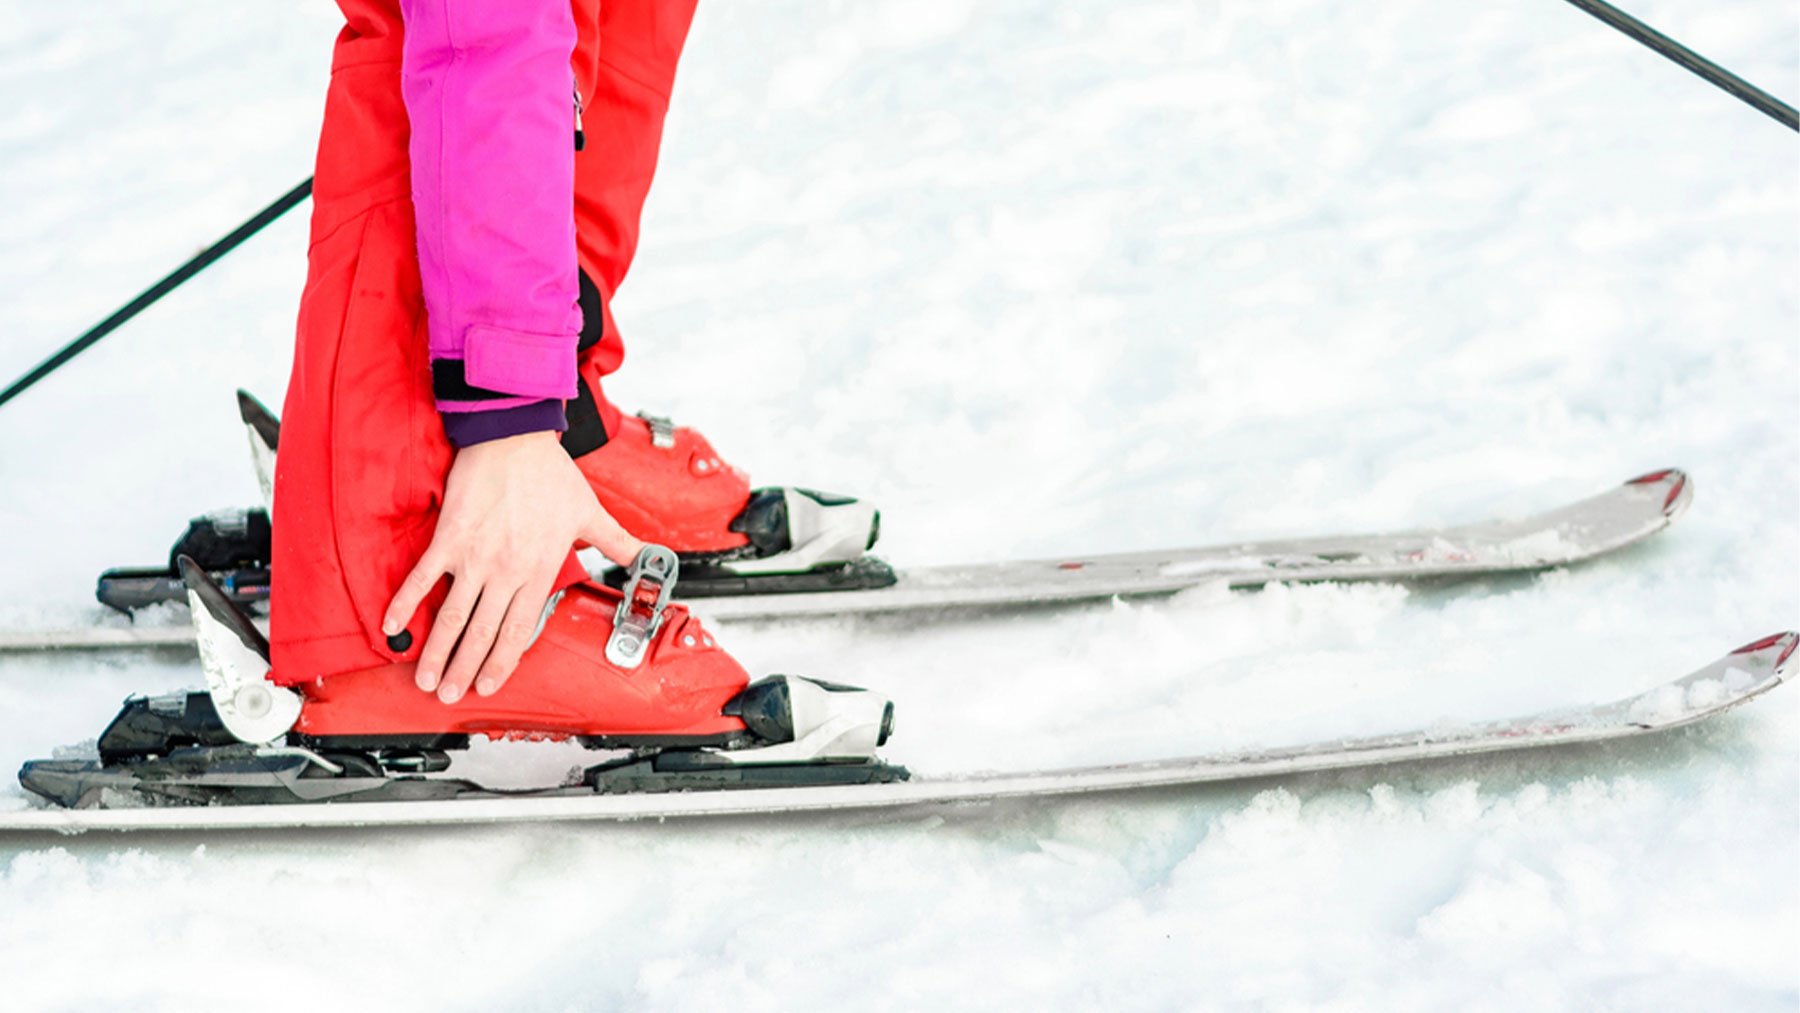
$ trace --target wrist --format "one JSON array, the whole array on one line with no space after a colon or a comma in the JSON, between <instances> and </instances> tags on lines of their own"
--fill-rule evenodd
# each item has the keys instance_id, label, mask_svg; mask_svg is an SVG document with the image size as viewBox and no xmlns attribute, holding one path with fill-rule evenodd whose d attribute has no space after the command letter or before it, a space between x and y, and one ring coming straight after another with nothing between
<instances>
[{"instance_id":1,"label":"wrist","mask_svg":"<svg viewBox=\"0 0 1800 1013\"><path fill-rule=\"evenodd\" d=\"M508 408L482 411L441 411L445 433L451 444L459 449L499 440L532 434L555 439L568 427L562 401L548 399Z\"/></svg>"}]
</instances>

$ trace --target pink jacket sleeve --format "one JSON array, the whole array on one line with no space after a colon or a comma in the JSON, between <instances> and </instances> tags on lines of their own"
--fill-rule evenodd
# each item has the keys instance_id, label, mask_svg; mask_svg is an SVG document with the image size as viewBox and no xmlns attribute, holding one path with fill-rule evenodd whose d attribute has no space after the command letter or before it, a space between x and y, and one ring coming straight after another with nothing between
<instances>
[{"instance_id":1,"label":"pink jacket sleeve","mask_svg":"<svg viewBox=\"0 0 1800 1013\"><path fill-rule=\"evenodd\" d=\"M547 420L561 417L544 403L576 396L576 344L580 328L573 199L575 113L571 59L577 36L569 0L402 0L404 27L402 91L411 126L410 154L420 267L436 396L449 428L459 414L503 412ZM545 423L517 430L563 428Z\"/></svg>"}]
</instances>

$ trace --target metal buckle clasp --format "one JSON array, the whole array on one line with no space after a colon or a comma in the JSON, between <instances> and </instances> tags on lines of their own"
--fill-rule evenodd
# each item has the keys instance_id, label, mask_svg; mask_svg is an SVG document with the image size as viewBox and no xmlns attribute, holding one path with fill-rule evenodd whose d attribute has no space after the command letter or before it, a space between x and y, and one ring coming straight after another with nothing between
<instances>
[{"instance_id":1,"label":"metal buckle clasp","mask_svg":"<svg viewBox=\"0 0 1800 1013\"><path fill-rule=\"evenodd\" d=\"M679 568L678 556L671 550L661 545L646 545L631 566L615 616L613 629L606 643L604 655L608 662L622 669L633 669L641 663L658 628L676 582Z\"/></svg>"},{"instance_id":2,"label":"metal buckle clasp","mask_svg":"<svg viewBox=\"0 0 1800 1013\"><path fill-rule=\"evenodd\" d=\"M670 418L653 415L647 412L639 412L638 417L648 423L652 439L652 445L657 448L663 449L674 448L676 428Z\"/></svg>"}]
</instances>

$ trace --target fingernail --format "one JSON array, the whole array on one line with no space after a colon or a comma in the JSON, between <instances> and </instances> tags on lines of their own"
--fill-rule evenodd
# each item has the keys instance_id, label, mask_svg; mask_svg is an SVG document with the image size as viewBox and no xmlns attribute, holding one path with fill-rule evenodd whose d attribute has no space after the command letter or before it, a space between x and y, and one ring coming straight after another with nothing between
<instances>
[{"instance_id":1,"label":"fingernail","mask_svg":"<svg viewBox=\"0 0 1800 1013\"><path fill-rule=\"evenodd\" d=\"M419 688L425 691L430 692L436 689L438 684L438 676L429 670L421 668L416 673L416 682Z\"/></svg>"},{"instance_id":2,"label":"fingernail","mask_svg":"<svg viewBox=\"0 0 1800 1013\"><path fill-rule=\"evenodd\" d=\"M478 694L482 696L490 696L496 691L497 687L493 680L484 679L478 682L476 688Z\"/></svg>"},{"instance_id":3,"label":"fingernail","mask_svg":"<svg viewBox=\"0 0 1800 1013\"><path fill-rule=\"evenodd\" d=\"M439 688L439 697L444 703L449 704L455 703L461 697L462 692L458 687L453 684L446 684Z\"/></svg>"},{"instance_id":4,"label":"fingernail","mask_svg":"<svg viewBox=\"0 0 1800 1013\"><path fill-rule=\"evenodd\" d=\"M400 624L390 619L383 621L381 629L384 636L392 636L399 632L400 628Z\"/></svg>"}]
</instances>

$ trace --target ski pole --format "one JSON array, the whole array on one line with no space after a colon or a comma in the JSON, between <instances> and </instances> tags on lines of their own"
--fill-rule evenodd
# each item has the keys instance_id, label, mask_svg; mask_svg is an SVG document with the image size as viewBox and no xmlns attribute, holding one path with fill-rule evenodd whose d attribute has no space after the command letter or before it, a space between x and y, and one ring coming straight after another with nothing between
<instances>
[{"instance_id":1,"label":"ski pole","mask_svg":"<svg viewBox=\"0 0 1800 1013\"><path fill-rule=\"evenodd\" d=\"M1792 130L1800 131L1800 115L1794 108L1603 0L1568 0L1573 5L1780 122Z\"/></svg>"},{"instance_id":2,"label":"ski pole","mask_svg":"<svg viewBox=\"0 0 1800 1013\"><path fill-rule=\"evenodd\" d=\"M0 405L3 405L57 369L236 247L305 199L311 193L313 180L309 177L233 231L185 263L99 323L65 346L0 392Z\"/></svg>"}]
</instances>

